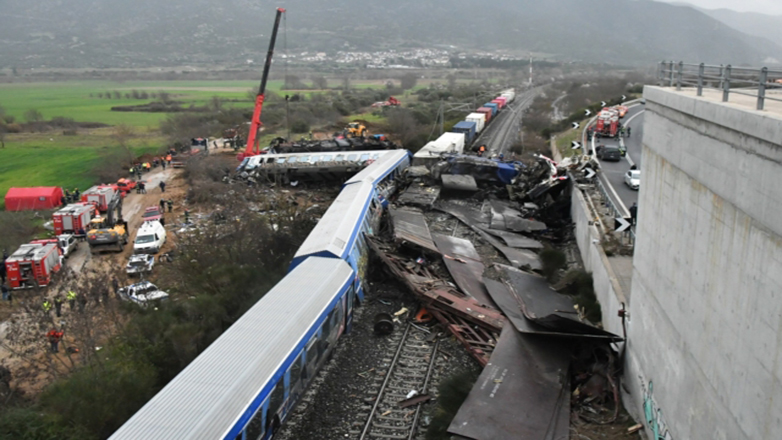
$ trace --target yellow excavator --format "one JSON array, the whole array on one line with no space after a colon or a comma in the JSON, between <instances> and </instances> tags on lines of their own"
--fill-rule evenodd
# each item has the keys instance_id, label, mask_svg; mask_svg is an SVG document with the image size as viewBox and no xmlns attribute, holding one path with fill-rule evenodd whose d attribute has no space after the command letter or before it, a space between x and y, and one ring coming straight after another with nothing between
<instances>
[{"instance_id":1,"label":"yellow excavator","mask_svg":"<svg viewBox=\"0 0 782 440\"><path fill-rule=\"evenodd\" d=\"M110 203L105 217L98 217L91 220L90 229L87 233L87 239L91 253L95 254L103 251L111 251L122 252L128 241L128 228L127 223L122 218L122 198L118 192L117 195Z\"/></svg>"},{"instance_id":2,"label":"yellow excavator","mask_svg":"<svg viewBox=\"0 0 782 440\"><path fill-rule=\"evenodd\" d=\"M345 129L346 137L366 137L368 134L367 128L359 122L350 122Z\"/></svg>"}]
</instances>

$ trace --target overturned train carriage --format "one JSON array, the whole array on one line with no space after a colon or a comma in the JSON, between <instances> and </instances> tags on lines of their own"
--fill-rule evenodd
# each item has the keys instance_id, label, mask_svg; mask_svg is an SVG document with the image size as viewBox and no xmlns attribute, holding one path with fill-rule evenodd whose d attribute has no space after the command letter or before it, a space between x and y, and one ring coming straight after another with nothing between
<instances>
[{"instance_id":1,"label":"overturned train carriage","mask_svg":"<svg viewBox=\"0 0 782 440\"><path fill-rule=\"evenodd\" d=\"M345 183L340 194L296 254L288 274L271 290L117 431L110 438L114 440L137 439L209 439L244 440L269 439L278 430L333 349L340 336L350 330L354 306L363 296L362 282L369 253L363 234L373 232L401 173L410 163L410 154L404 150L380 158Z\"/></svg>"}]
</instances>

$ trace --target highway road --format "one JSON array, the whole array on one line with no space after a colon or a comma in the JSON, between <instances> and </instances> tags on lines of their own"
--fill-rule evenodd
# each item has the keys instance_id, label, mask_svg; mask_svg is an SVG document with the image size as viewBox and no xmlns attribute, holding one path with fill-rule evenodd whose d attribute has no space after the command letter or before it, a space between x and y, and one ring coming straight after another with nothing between
<instances>
[{"instance_id":1,"label":"highway road","mask_svg":"<svg viewBox=\"0 0 782 440\"><path fill-rule=\"evenodd\" d=\"M624 139L628 154L618 162L600 161L601 172L599 177L607 188L615 204L619 210L624 212L625 216L629 217L628 208L634 203L638 203L638 191L630 189L624 182L624 176L634 163L640 170L642 157L643 118L645 106L640 104L634 104L629 110L626 116L622 120L622 124L631 129L631 136ZM619 139L602 138L596 141L596 145L619 146ZM643 175L640 183L643 185Z\"/></svg>"}]
</instances>

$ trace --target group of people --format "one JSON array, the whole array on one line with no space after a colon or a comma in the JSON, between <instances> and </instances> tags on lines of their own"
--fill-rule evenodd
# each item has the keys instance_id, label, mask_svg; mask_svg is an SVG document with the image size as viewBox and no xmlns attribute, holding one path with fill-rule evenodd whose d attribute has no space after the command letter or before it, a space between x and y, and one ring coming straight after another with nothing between
<instances>
[{"instance_id":1,"label":"group of people","mask_svg":"<svg viewBox=\"0 0 782 440\"><path fill-rule=\"evenodd\" d=\"M63 294L58 294L51 300L45 298L41 308L48 317L53 309L57 317L62 317L62 311L63 303L67 302L71 312L74 312L78 308L79 313L83 313L89 302L87 297L83 293L78 294L72 290L69 290L63 299ZM64 336L64 331L55 327L45 334L47 339L50 344L50 351L53 353L59 353L58 347ZM95 302L105 305L108 301L110 292L108 287L101 290L100 297L95 297ZM116 296L119 290L119 282L115 276L110 282Z\"/></svg>"},{"instance_id":2,"label":"group of people","mask_svg":"<svg viewBox=\"0 0 782 440\"><path fill-rule=\"evenodd\" d=\"M168 212L171 213L173 208L173 200L169 199L168 200L161 198L159 202L159 205L161 213L165 212L166 208L166 205L168 208Z\"/></svg>"},{"instance_id":3,"label":"group of people","mask_svg":"<svg viewBox=\"0 0 782 440\"><path fill-rule=\"evenodd\" d=\"M165 156L161 156L160 158L156 157L150 162L136 162L129 168L129 172L132 178L134 175L137 179L141 179L142 173L152 171L150 170L161 165L165 171L166 165L170 166L172 161L172 155L170 150Z\"/></svg>"},{"instance_id":4,"label":"group of people","mask_svg":"<svg viewBox=\"0 0 782 440\"><path fill-rule=\"evenodd\" d=\"M79 201L81 194L79 188L74 188L72 192L67 189L64 189L63 195L61 198L61 206L65 206L70 203L74 203Z\"/></svg>"}]
</instances>

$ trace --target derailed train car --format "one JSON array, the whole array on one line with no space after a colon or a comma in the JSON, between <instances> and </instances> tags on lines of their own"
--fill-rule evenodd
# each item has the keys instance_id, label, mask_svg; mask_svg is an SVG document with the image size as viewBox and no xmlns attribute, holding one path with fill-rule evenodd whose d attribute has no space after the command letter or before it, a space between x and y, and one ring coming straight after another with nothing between
<instances>
[{"instance_id":1,"label":"derailed train car","mask_svg":"<svg viewBox=\"0 0 782 440\"><path fill-rule=\"evenodd\" d=\"M397 150L374 162L345 183L340 194L296 254L288 274L281 281L119 429L110 438L115 440L134 439L205 439L247 440L270 439L280 427L320 368L329 357L340 336L350 330L354 305L364 297L363 280L369 253L363 234L373 232L401 173L410 163L410 153L404 150Z\"/></svg>"}]
</instances>

